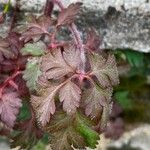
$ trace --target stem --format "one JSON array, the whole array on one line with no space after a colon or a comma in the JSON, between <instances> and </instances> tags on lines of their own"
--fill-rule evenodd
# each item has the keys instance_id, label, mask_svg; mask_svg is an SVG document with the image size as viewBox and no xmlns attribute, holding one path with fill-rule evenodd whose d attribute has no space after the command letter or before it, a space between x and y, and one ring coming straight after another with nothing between
<instances>
[{"instance_id":1,"label":"stem","mask_svg":"<svg viewBox=\"0 0 150 150\"><path fill-rule=\"evenodd\" d=\"M4 9L3 14L6 14L8 12L10 5L11 1L9 0Z\"/></svg>"},{"instance_id":2,"label":"stem","mask_svg":"<svg viewBox=\"0 0 150 150\"><path fill-rule=\"evenodd\" d=\"M16 71L11 75L13 76L8 77L4 82L0 88L0 99L2 97L3 91L4 89L7 85L13 83L10 81L13 81L16 77L17 76L23 72L19 71Z\"/></svg>"},{"instance_id":3,"label":"stem","mask_svg":"<svg viewBox=\"0 0 150 150\"><path fill-rule=\"evenodd\" d=\"M86 60L85 51L83 47L83 42L81 38L80 33L77 28L75 24L73 22L70 26L70 30L72 33L74 37L75 41L76 44L80 51L81 63L82 61L81 66L80 68L79 68L81 72L81 73L85 73L85 68ZM65 8L60 0L53 0L53 3L58 5L58 7L62 10L66 9Z\"/></svg>"}]
</instances>

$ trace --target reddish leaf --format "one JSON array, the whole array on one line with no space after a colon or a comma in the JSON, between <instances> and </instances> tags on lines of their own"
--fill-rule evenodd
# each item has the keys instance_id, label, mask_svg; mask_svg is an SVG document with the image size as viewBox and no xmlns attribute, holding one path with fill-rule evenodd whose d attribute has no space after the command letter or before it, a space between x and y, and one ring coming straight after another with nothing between
<instances>
[{"instance_id":1,"label":"reddish leaf","mask_svg":"<svg viewBox=\"0 0 150 150\"><path fill-rule=\"evenodd\" d=\"M81 90L77 85L70 81L69 81L61 88L59 93L60 101L63 102L63 110L67 112L69 114L75 113L76 112L76 108L79 107L79 104L81 96L80 93L81 95Z\"/></svg>"},{"instance_id":2,"label":"reddish leaf","mask_svg":"<svg viewBox=\"0 0 150 150\"><path fill-rule=\"evenodd\" d=\"M68 8L62 10L59 15L58 18L57 22L57 26L70 24L73 23L77 15L78 14L82 3L78 2L79 3L72 4L68 6Z\"/></svg>"},{"instance_id":3,"label":"reddish leaf","mask_svg":"<svg viewBox=\"0 0 150 150\"><path fill-rule=\"evenodd\" d=\"M60 87L58 86L53 86L49 88L48 88L44 91L43 95L39 96L32 96L31 98L31 102L33 107L36 112L37 118L38 116L38 120L42 125L43 126L44 126L49 122L51 114L54 114L55 112L55 105L54 100L55 96L58 91Z\"/></svg>"},{"instance_id":4,"label":"reddish leaf","mask_svg":"<svg viewBox=\"0 0 150 150\"><path fill-rule=\"evenodd\" d=\"M74 73L77 68L79 63L80 63L79 54L78 50L73 49L69 48L68 49L66 48L62 54L60 49L56 49L51 53L48 54L43 57L42 62L41 68L42 72L46 75L47 79L59 79L70 73Z\"/></svg>"},{"instance_id":5,"label":"reddish leaf","mask_svg":"<svg viewBox=\"0 0 150 150\"><path fill-rule=\"evenodd\" d=\"M106 119L108 118L108 114L106 114L106 111L109 111L109 105L111 100L112 92L112 88L104 89L103 89L93 86L93 87L87 90L85 90L82 98L85 108L85 112L88 117L89 115L92 119L97 118L99 118L100 120L101 116L102 114L105 118Z\"/></svg>"},{"instance_id":6,"label":"reddish leaf","mask_svg":"<svg viewBox=\"0 0 150 150\"><path fill-rule=\"evenodd\" d=\"M0 100L0 120L4 123L9 127L13 127L16 119L16 117L19 111L19 108L23 105L21 104L21 100L22 99L18 98L18 94L15 92L10 92L3 94Z\"/></svg>"},{"instance_id":7,"label":"reddish leaf","mask_svg":"<svg viewBox=\"0 0 150 150\"><path fill-rule=\"evenodd\" d=\"M98 79L101 86L105 88L106 87L112 86L113 85L117 85L119 82L118 73L116 65L116 63L114 55L109 55L107 60L100 55L96 54L95 55L90 57L91 68L92 70L91 75L95 75Z\"/></svg>"},{"instance_id":8,"label":"reddish leaf","mask_svg":"<svg viewBox=\"0 0 150 150\"><path fill-rule=\"evenodd\" d=\"M41 35L46 35L48 34L49 36L49 32L48 32L51 25L52 27L53 22L49 17L42 16L37 19L34 16L32 19L32 23L29 24L27 28L27 32L26 30L22 35L21 39L25 41L25 43L31 40L37 41L43 36Z\"/></svg>"},{"instance_id":9,"label":"reddish leaf","mask_svg":"<svg viewBox=\"0 0 150 150\"><path fill-rule=\"evenodd\" d=\"M23 42L19 40L20 36L20 34L13 32L9 33L9 34L7 38L8 42L9 42L11 51L15 54L15 58L17 58L18 55L20 50L23 46L24 43Z\"/></svg>"},{"instance_id":10,"label":"reddish leaf","mask_svg":"<svg viewBox=\"0 0 150 150\"><path fill-rule=\"evenodd\" d=\"M85 48L89 50L90 51L98 51L99 49L99 45L100 47L101 41L100 36L98 36L95 30L91 30L88 35L87 42L86 40Z\"/></svg>"},{"instance_id":11,"label":"reddish leaf","mask_svg":"<svg viewBox=\"0 0 150 150\"><path fill-rule=\"evenodd\" d=\"M0 62L2 62L4 58L11 59L15 57L15 55L11 50L9 46L10 46L8 41L6 39L2 39L0 36Z\"/></svg>"}]
</instances>

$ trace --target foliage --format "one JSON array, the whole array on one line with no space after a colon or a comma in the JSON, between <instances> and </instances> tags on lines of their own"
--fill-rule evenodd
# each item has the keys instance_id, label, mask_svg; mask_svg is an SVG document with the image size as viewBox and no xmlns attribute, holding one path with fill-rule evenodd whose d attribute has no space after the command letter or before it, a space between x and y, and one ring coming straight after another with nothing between
<instances>
[{"instance_id":1,"label":"foliage","mask_svg":"<svg viewBox=\"0 0 150 150\"><path fill-rule=\"evenodd\" d=\"M12 132L10 136L12 140L11 146L14 147L19 145L21 148L28 149L39 149L34 145L38 142L39 146L43 147L42 143L37 141L43 137L44 133L48 133L52 149L61 150L70 150L74 148L84 148L86 147L95 148L101 132L106 128L112 105L111 96L112 98L113 87L119 83L118 75L115 58L113 54L103 54L99 47L101 42L99 37L93 28L84 42L81 38L80 34L74 22L80 11L81 3L70 4L66 9L59 0L52 0L47 6L44 15L38 17L32 16L25 29L20 33L15 33L15 26L11 26L8 36L0 39L0 95L0 122L9 128ZM64 26L70 29L74 40L67 40L69 41L62 40L60 41L57 37ZM59 5L60 11L57 18L51 16L52 10L55 5Z\"/></svg>"}]
</instances>

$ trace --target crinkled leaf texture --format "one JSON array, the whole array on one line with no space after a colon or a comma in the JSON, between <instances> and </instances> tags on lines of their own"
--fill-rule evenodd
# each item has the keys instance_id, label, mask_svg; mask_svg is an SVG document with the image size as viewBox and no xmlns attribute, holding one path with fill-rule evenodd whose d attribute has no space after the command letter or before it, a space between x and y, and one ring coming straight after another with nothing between
<instances>
[{"instance_id":1,"label":"crinkled leaf texture","mask_svg":"<svg viewBox=\"0 0 150 150\"><path fill-rule=\"evenodd\" d=\"M59 92L59 96L60 102L63 102L63 107L64 111L66 111L69 115L74 113L76 112L76 108L80 106L79 105L81 95L81 91L79 87L75 84L69 80L66 82L56 86L52 86L47 88L42 92L41 96L32 96L31 102L37 115L39 122L43 125L41 126L45 126L50 120L51 114L52 116L55 112L56 107L55 104L55 98L57 93Z\"/></svg>"},{"instance_id":2,"label":"crinkled leaf texture","mask_svg":"<svg viewBox=\"0 0 150 150\"><path fill-rule=\"evenodd\" d=\"M41 74L41 72L39 66L39 60L37 58L33 58L31 59L30 59L26 65L26 69L23 74L23 78L25 79L27 86L30 90L31 91L33 91L37 89L37 82L38 78Z\"/></svg>"},{"instance_id":3,"label":"crinkled leaf texture","mask_svg":"<svg viewBox=\"0 0 150 150\"><path fill-rule=\"evenodd\" d=\"M69 45L67 48L66 46L63 52L59 49L57 49L53 50L53 52L48 54L44 56L42 60L41 71L45 74L47 79L59 79L70 73L75 73L75 72L77 68L80 63L80 54L78 49L73 45L74 46Z\"/></svg>"},{"instance_id":4,"label":"crinkled leaf texture","mask_svg":"<svg viewBox=\"0 0 150 150\"><path fill-rule=\"evenodd\" d=\"M79 3L72 4L68 6L68 8L62 10L59 15L58 18L57 22L57 26L63 25L67 25L73 23L76 17L79 12L80 8L82 4L83 3L77 2Z\"/></svg>"},{"instance_id":5,"label":"crinkled leaf texture","mask_svg":"<svg viewBox=\"0 0 150 150\"><path fill-rule=\"evenodd\" d=\"M2 39L0 36L0 62L3 61L4 58L10 59L11 57L11 59L14 58L14 55L13 50L12 52L9 46L9 42L5 39Z\"/></svg>"},{"instance_id":6,"label":"crinkled leaf texture","mask_svg":"<svg viewBox=\"0 0 150 150\"><path fill-rule=\"evenodd\" d=\"M21 99L17 97L19 96L18 93L14 92L8 92L3 94L1 99L0 100L0 120L9 127L12 128L14 125L16 118L16 117L19 112L19 108L22 106Z\"/></svg>"},{"instance_id":7,"label":"crinkled leaf texture","mask_svg":"<svg viewBox=\"0 0 150 150\"><path fill-rule=\"evenodd\" d=\"M43 42L39 41L40 42L33 43L29 43L25 44L25 45L21 50L22 55L29 55L36 56L40 56L44 54L44 50L46 49L46 46Z\"/></svg>"},{"instance_id":8,"label":"crinkled leaf texture","mask_svg":"<svg viewBox=\"0 0 150 150\"><path fill-rule=\"evenodd\" d=\"M112 94L112 88L102 89L103 88L93 86L93 87L89 89L84 91L82 99L84 103L85 107L85 111L86 115L91 117L92 119L97 118L99 118L103 112L103 107L105 107L109 109L108 107L110 103Z\"/></svg>"},{"instance_id":9,"label":"crinkled leaf texture","mask_svg":"<svg viewBox=\"0 0 150 150\"><path fill-rule=\"evenodd\" d=\"M109 55L107 59L103 58L101 55L95 54L90 57L91 68L92 70L91 74L96 76L99 81L100 85L105 88L110 86L117 85L119 83L117 67L116 68L116 63L114 55Z\"/></svg>"},{"instance_id":10,"label":"crinkled leaf texture","mask_svg":"<svg viewBox=\"0 0 150 150\"><path fill-rule=\"evenodd\" d=\"M76 108L79 107L79 103L81 98L81 89L74 83L70 81L68 81L60 90L59 95L60 101L63 102L63 110L67 112L69 114L75 113L76 112Z\"/></svg>"},{"instance_id":11,"label":"crinkled leaf texture","mask_svg":"<svg viewBox=\"0 0 150 150\"><path fill-rule=\"evenodd\" d=\"M81 120L81 118L77 117L77 113L73 116L66 115L64 112L60 111L59 111L53 116L51 121L50 122L47 126L46 131L52 135L52 138L50 138L51 148L55 150L55 149L60 150L73 150L73 148L83 149L87 146L90 146L91 148L95 148L95 144L97 144L97 140L99 140L99 136L95 131L90 128L90 125L87 120L87 122Z\"/></svg>"},{"instance_id":12,"label":"crinkled leaf texture","mask_svg":"<svg viewBox=\"0 0 150 150\"><path fill-rule=\"evenodd\" d=\"M33 107L36 112L37 118L38 116L38 121L44 126L49 122L51 114L54 114L55 112L55 101L54 103L55 99L55 96L58 90L59 90L59 86L57 87L58 86L53 86L48 88L42 93L45 93L41 95L43 96L32 96L31 98L31 102Z\"/></svg>"},{"instance_id":13,"label":"crinkled leaf texture","mask_svg":"<svg viewBox=\"0 0 150 150\"><path fill-rule=\"evenodd\" d=\"M41 35L46 35L50 33L48 32L50 27L51 25L52 27L53 22L49 17L41 16L37 19L36 17L32 17L31 19L31 23L29 23L27 30L22 34L21 39L22 40L24 40L26 42L31 41L29 40L37 41L43 36Z\"/></svg>"},{"instance_id":14,"label":"crinkled leaf texture","mask_svg":"<svg viewBox=\"0 0 150 150\"><path fill-rule=\"evenodd\" d=\"M31 101L32 104L35 110L40 123L44 126L50 121L50 116L54 114L55 112L55 100L56 94L60 94L59 95L60 102L63 102L63 106L64 110L65 111L69 114L72 114L76 112L76 108L78 108L81 97L81 90L76 84L72 82L70 77L67 78L69 79L63 79L64 76L71 74L71 76L73 76L80 63L79 52L75 47L73 44L73 46L69 45L63 52L59 49L54 50L53 52L43 56L41 66L42 73L43 77L47 80L51 79L55 80L57 79L61 79L58 83L54 84L50 83L49 86L45 87L41 94L37 96L33 95Z\"/></svg>"}]
</instances>

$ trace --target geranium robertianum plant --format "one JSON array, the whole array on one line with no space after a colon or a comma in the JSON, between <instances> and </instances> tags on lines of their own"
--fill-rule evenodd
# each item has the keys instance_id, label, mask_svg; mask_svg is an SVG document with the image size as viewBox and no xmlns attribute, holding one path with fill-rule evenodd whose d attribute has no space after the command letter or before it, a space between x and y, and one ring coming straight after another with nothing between
<instances>
[{"instance_id":1,"label":"geranium robertianum plant","mask_svg":"<svg viewBox=\"0 0 150 150\"><path fill-rule=\"evenodd\" d=\"M50 0L52 1L47 1L44 13L41 17L32 16L24 31L20 33L15 32L15 27L11 28L10 32L6 38L0 38L0 112L1 134L6 135L13 140L12 146L20 145L23 148L31 149L38 139L42 138L44 133L48 133L50 137L50 143L53 150L70 150L74 147L83 149L86 147L95 148L100 134L104 131L107 124L108 117L112 106L111 98L114 85L118 84L118 76L116 64L113 54L104 54L99 48L101 42L99 37L93 29L88 33L87 39L83 41L74 21L80 10L81 3L70 4L67 8L64 7L60 0ZM29 104L31 116L25 120L16 120L17 116L22 105L23 101L25 101ZM62 40L59 36L60 32L64 27L70 30L72 37L70 40ZM52 17L52 10L55 5L56 5L61 9L57 17L58 18ZM9 132L13 130L18 131L14 136L10 135Z\"/></svg>"}]
</instances>

